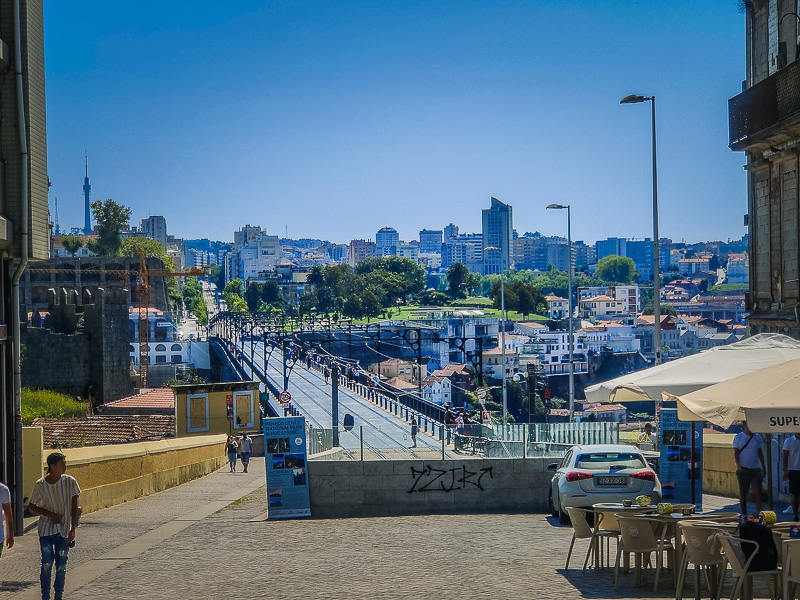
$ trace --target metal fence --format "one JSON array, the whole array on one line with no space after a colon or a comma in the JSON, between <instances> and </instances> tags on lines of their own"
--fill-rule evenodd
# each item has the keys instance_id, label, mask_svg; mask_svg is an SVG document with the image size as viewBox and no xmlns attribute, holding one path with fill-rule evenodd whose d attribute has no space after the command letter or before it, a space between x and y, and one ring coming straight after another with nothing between
<instances>
[{"instance_id":1,"label":"metal fence","mask_svg":"<svg viewBox=\"0 0 800 600\"><path fill-rule=\"evenodd\" d=\"M307 430L307 449L308 455L313 455L328 451L333 449L333 429L309 428Z\"/></svg>"},{"instance_id":2,"label":"metal fence","mask_svg":"<svg viewBox=\"0 0 800 600\"><path fill-rule=\"evenodd\" d=\"M503 425L496 425L492 427L485 445L485 455L491 457L560 457L570 446L586 444L619 444L619 425L615 423L592 422L590 423L543 423Z\"/></svg>"}]
</instances>

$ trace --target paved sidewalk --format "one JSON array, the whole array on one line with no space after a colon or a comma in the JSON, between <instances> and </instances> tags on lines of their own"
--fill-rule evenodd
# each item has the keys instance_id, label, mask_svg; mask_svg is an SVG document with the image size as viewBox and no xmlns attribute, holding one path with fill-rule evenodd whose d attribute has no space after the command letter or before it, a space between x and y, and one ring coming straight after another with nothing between
<instances>
[{"instance_id":1,"label":"paved sidewalk","mask_svg":"<svg viewBox=\"0 0 800 600\"><path fill-rule=\"evenodd\" d=\"M675 598L669 572L663 577L658 594L652 591L652 574L648 587L635 587L632 575L622 575L619 590L613 588L613 569L580 571L587 544L577 540L569 572L563 569L572 531L545 515L464 515L324 520L304 519L269 522L265 521L264 459L253 459L250 474L228 473L227 468L176 488L86 515L79 530L78 545L70 553L65 598L96 600L140 598L155 600L181 598L219 599L226 596L286 599L308 598L321 599L431 598L441 600L532 598L536 599ZM33 532L18 538L15 547L0 559L0 599L39 599L38 579L39 555L37 535ZM731 500L706 496L706 508L722 508Z\"/></svg>"}]
</instances>

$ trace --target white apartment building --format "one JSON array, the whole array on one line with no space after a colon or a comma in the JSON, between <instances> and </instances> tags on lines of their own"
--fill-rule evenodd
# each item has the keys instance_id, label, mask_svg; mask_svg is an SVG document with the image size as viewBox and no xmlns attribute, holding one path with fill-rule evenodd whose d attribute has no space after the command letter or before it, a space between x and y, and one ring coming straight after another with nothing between
<instances>
[{"instance_id":1,"label":"white apartment building","mask_svg":"<svg viewBox=\"0 0 800 600\"><path fill-rule=\"evenodd\" d=\"M749 283L749 255L744 253L740 254L729 254L726 273L727 275L727 279L726 283L737 284L744 284Z\"/></svg>"},{"instance_id":2,"label":"white apartment building","mask_svg":"<svg viewBox=\"0 0 800 600\"><path fill-rule=\"evenodd\" d=\"M521 360L528 362L538 362L545 370L544 375L560 375L569 373L569 333L565 331L554 331L550 332L541 332L524 345ZM575 331L573 335L573 369L576 374L588 372L587 348Z\"/></svg>"},{"instance_id":3,"label":"white apartment building","mask_svg":"<svg viewBox=\"0 0 800 600\"><path fill-rule=\"evenodd\" d=\"M610 296L600 295L579 300L579 314L582 318L586 318L595 321L612 316L623 315L628 314L628 304L624 301L618 300Z\"/></svg>"},{"instance_id":4,"label":"white apartment building","mask_svg":"<svg viewBox=\"0 0 800 600\"><path fill-rule=\"evenodd\" d=\"M577 294L579 299L583 299L602 295L609 296L617 300L624 301L627 307L625 312L629 314L636 314L641 311L640 300L640 294L638 285L617 285L615 286L600 286L582 287L578 288Z\"/></svg>"},{"instance_id":5,"label":"white apartment building","mask_svg":"<svg viewBox=\"0 0 800 600\"><path fill-rule=\"evenodd\" d=\"M558 320L566 317L569 310L569 300L558 296L551 295L544 297L548 305L548 314L550 318Z\"/></svg>"}]
</instances>

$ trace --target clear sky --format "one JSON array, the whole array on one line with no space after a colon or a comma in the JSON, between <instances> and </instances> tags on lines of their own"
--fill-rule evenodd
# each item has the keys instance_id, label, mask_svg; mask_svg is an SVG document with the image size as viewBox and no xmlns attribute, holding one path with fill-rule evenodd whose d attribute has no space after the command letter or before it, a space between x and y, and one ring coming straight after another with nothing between
<instances>
[{"instance_id":1,"label":"clear sky","mask_svg":"<svg viewBox=\"0 0 800 600\"><path fill-rule=\"evenodd\" d=\"M166 216L169 232L180 237L232 240L234 231L246 223L262 225L271 234L330 239L373 238L380 226L395 226L403 240L416 239L421 228L438 229L453 221L464 231L480 232L481 214L493 195L513 206L515 229L565 236L566 214L544 209L550 202L571 203L573 238L590 242L610 236L642 238L652 236L650 104L618 105L630 93L657 96L660 234L678 241L737 239L745 232L742 216L747 210L743 154L728 150L727 99L740 91L745 69L744 17L733 0L409 1L151 1L127 2L46 0L45 13L50 203L58 197L60 227L83 226L83 152L88 150L93 199L111 198L133 208L133 223L153 213Z\"/></svg>"}]
</instances>

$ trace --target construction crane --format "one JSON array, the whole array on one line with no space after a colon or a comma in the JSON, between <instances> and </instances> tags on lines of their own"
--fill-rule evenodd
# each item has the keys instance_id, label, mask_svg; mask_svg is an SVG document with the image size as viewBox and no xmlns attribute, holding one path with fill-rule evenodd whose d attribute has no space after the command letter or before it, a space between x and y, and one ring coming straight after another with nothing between
<instances>
[{"instance_id":1,"label":"construction crane","mask_svg":"<svg viewBox=\"0 0 800 600\"><path fill-rule=\"evenodd\" d=\"M139 249L140 267L138 274L138 313L139 321L138 325L139 337L139 366L140 388L147 388L148 384L150 331L149 322L150 289L149 278L154 277L204 276L210 273L210 264L201 268L194 267L181 271L172 271L164 269L154 270L148 270L144 251Z\"/></svg>"},{"instance_id":2,"label":"construction crane","mask_svg":"<svg viewBox=\"0 0 800 600\"><path fill-rule=\"evenodd\" d=\"M138 317L139 347L140 388L146 388L148 383L149 351L150 332L149 323L150 287L149 279L153 277L160 277L207 276L210 271L210 264L201 268L193 267L180 271L173 271L165 269L148 270L144 252L140 249L139 254L140 263L138 270L110 269L79 269L82 274L100 275L101 274L118 276L124 281L132 272L137 274ZM26 270L31 273L74 273L77 269L62 269L38 268L34 267Z\"/></svg>"}]
</instances>

